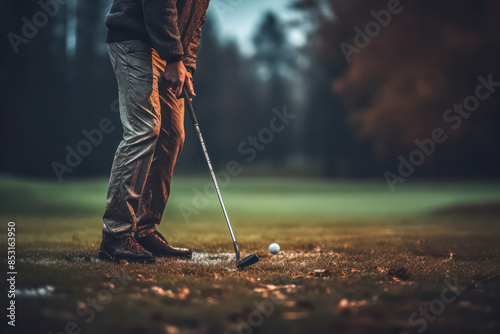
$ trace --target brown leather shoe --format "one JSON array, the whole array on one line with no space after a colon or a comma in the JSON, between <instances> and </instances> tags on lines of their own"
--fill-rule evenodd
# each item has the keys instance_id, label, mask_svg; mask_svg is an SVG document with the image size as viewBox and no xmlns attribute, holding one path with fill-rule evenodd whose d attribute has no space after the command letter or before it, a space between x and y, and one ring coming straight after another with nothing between
<instances>
[{"instance_id":1,"label":"brown leather shoe","mask_svg":"<svg viewBox=\"0 0 500 334\"><path fill-rule=\"evenodd\" d=\"M184 248L179 248L171 246L163 236L156 230L155 231L142 238L137 238L138 243L147 250L157 257L167 257L192 258L192 251L188 249Z\"/></svg>"},{"instance_id":2,"label":"brown leather shoe","mask_svg":"<svg viewBox=\"0 0 500 334\"><path fill-rule=\"evenodd\" d=\"M111 237L104 237L99 250L99 258L105 261L118 262L121 260L125 260L131 262L154 263L155 259L151 253L145 249L131 236L127 236L120 238Z\"/></svg>"}]
</instances>

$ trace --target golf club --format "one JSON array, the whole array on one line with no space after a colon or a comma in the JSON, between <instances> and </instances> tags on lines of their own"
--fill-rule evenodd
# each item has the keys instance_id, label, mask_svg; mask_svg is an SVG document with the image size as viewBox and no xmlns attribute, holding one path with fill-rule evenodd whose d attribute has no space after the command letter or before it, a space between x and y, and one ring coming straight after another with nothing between
<instances>
[{"instance_id":1,"label":"golf club","mask_svg":"<svg viewBox=\"0 0 500 334\"><path fill-rule=\"evenodd\" d=\"M240 260L240 254L238 245L232 229L232 228L226 209L218 184L206 147L200 129L194 110L191 103L189 94L187 91L186 87L183 87L183 94L184 100L188 110L199 140L201 144L208 166L216 191L217 195L223 211L226 222L230 232L234 247L236 255L236 266L240 269L251 265L259 261L258 256L254 253Z\"/></svg>"}]
</instances>

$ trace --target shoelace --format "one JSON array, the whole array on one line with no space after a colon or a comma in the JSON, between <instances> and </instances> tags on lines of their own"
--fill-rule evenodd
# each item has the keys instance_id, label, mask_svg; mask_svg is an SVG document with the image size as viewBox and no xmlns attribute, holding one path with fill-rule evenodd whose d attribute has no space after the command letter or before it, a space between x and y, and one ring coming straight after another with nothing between
<instances>
[{"instance_id":1,"label":"shoelace","mask_svg":"<svg viewBox=\"0 0 500 334\"><path fill-rule=\"evenodd\" d=\"M127 250L135 250L133 249L137 248L137 242L131 237L127 237L127 239L125 241L124 248Z\"/></svg>"}]
</instances>

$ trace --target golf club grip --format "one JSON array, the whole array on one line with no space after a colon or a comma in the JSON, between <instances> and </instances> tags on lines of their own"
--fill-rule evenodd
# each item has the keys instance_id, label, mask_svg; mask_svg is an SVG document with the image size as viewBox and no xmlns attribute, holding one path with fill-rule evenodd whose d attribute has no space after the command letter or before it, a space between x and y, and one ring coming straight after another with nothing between
<instances>
[{"instance_id":1,"label":"golf club grip","mask_svg":"<svg viewBox=\"0 0 500 334\"><path fill-rule=\"evenodd\" d=\"M188 92L185 86L183 88L183 95L184 101L187 106L191 119L194 125L197 125L198 123L191 101L190 102L190 97Z\"/></svg>"}]
</instances>

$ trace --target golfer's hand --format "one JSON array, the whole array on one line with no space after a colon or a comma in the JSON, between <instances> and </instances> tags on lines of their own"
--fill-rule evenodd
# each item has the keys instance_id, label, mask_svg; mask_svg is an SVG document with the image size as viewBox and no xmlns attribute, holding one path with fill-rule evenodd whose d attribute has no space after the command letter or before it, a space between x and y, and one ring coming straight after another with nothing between
<instances>
[{"instance_id":1,"label":"golfer's hand","mask_svg":"<svg viewBox=\"0 0 500 334\"><path fill-rule=\"evenodd\" d=\"M191 98L190 99L191 103L192 101L192 97L197 95L194 92L194 87L192 79L192 75L188 70L187 74L187 78L185 84Z\"/></svg>"},{"instance_id":2,"label":"golfer's hand","mask_svg":"<svg viewBox=\"0 0 500 334\"><path fill-rule=\"evenodd\" d=\"M191 75L186 69L182 61L167 64L165 68L164 77L170 90L174 92L177 97L181 96L184 84L186 84L186 87L190 96L195 96L194 89L192 82L190 79Z\"/></svg>"}]
</instances>

